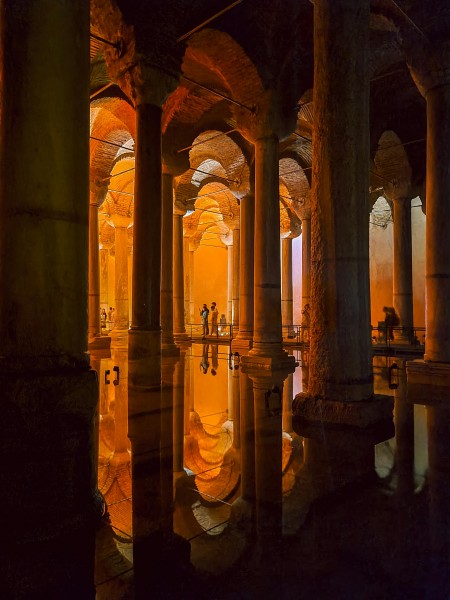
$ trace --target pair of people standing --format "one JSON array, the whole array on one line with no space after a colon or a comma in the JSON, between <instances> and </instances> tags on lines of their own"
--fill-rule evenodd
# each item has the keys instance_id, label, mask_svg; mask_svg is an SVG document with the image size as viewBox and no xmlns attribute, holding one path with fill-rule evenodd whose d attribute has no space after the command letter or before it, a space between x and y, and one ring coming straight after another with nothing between
<instances>
[{"instance_id":1,"label":"pair of people standing","mask_svg":"<svg viewBox=\"0 0 450 600\"><path fill-rule=\"evenodd\" d=\"M203 329L202 339L206 339L206 336L209 335L209 327L208 320L210 311L205 303L199 310ZM211 322L212 330L210 334L218 336L218 317L219 313L215 302L212 302L211 307Z\"/></svg>"}]
</instances>

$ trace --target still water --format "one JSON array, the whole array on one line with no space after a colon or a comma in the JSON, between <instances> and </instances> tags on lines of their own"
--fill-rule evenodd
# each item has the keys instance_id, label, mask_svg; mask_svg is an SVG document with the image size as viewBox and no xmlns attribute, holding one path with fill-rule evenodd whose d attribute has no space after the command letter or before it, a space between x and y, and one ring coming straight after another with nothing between
<instances>
[{"instance_id":1,"label":"still water","mask_svg":"<svg viewBox=\"0 0 450 600\"><path fill-rule=\"evenodd\" d=\"M362 432L322 425L308 433L299 430L290 413L291 400L308 385L308 365L300 351L292 351L300 364L285 382L282 401L282 450L281 463L282 513L279 532L274 524L267 547L256 539L249 520L236 509L248 479L245 463L249 447L240 424L241 403L248 403L252 392L240 368L239 357L229 355L228 345L196 344L185 348L173 368L173 408L169 415L172 446L166 453L173 467L173 510L166 496L172 530L190 543L190 560L194 568L185 578L190 583L166 593L168 597L210 597L207 586L214 585L213 598L448 598L449 548L449 410L433 414L424 405L408 403L405 361L395 359L399 367L393 387L389 387L388 368L394 359L374 358L375 393L394 396L394 426ZM131 443L128 438L128 405L127 352L111 350L111 358L99 360L100 395L99 412L98 486L107 503L109 519L100 528L97 543L96 589L98 598L132 598L133 588ZM431 467L428 454L429 446L435 459ZM167 413L160 422L168 424Z\"/></svg>"}]
</instances>

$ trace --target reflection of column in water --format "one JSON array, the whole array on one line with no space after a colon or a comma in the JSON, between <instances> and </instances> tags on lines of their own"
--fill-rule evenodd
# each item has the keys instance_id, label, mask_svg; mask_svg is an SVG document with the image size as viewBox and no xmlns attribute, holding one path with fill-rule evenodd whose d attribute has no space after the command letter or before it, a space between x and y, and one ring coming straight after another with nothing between
<instances>
[{"instance_id":1,"label":"reflection of column in water","mask_svg":"<svg viewBox=\"0 0 450 600\"><path fill-rule=\"evenodd\" d=\"M263 548L270 546L270 540L275 540L281 537L282 515L282 392L282 383L270 377L256 377L252 376L253 384L255 419L255 455L256 477L256 529Z\"/></svg>"},{"instance_id":2,"label":"reflection of column in water","mask_svg":"<svg viewBox=\"0 0 450 600\"><path fill-rule=\"evenodd\" d=\"M293 391L293 374L289 374L287 379L284 384L283 389L283 405L282 428L284 432L290 433L293 431L292 426L292 413Z\"/></svg>"},{"instance_id":3,"label":"reflection of column in water","mask_svg":"<svg viewBox=\"0 0 450 600\"><path fill-rule=\"evenodd\" d=\"M428 406L427 415L429 462L429 488L430 510L431 548L431 575L430 580L433 587L443 595L434 597L448 598L450 590L450 571L449 567L450 557L450 422L450 410Z\"/></svg>"},{"instance_id":4,"label":"reflection of column in water","mask_svg":"<svg viewBox=\"0 0 450 600\"><path fill-rule=\"evenodd\" d=\"M98 372L99 380L99 414L102 416L107 416L109 409L109 403L108 399L109 389L112 386L105 384L105 371L110 369L109 364L109 360L101 360ZM111 380L111 377L108 378Z\"/></svg>"},{"instance_id":5,"label":"reflection of column in water","mask_svg":"<svg viewBox=\"0 0 450 600\"><path fill-rule=\"evenodd\" d=\"M394 417L396 437L395 463L397 475L397 491L400 496L408 496L413 494L415 485L414 480L414 405L407 402L407 387L405 365L403 360L398 360L399 371L398 372L398 387L394 393L395 402L394 407Z\"/></svg>"},{"instance_id":6,"label":"reflection of column in water","mask_svg":"<svg viewBox=\"0 0 450 600\"><path fill-rule=\"evenodd\" d=\"M114 419L115 425L115 435L114 454L119 454L127 452L129 443L128 438L128 369L127 354L126 350L114 350L112 354L112 363L119 368L119 372L112 371L111 376L111 385L114 389L115 399L114 403L115 407ZM119 379L118 385L113 385L113 381Z\"/></svg>"},{"instance_id":7,"label":"reflection of column in water","mask_svg":"<svg viewBox=\"0 0 450 600\"><path fill-rule=\"evenodd\" d=\"M309 350L301 350L301 364L302 380L302 384L303 392L307 392L309 383Z\"/></svg>"},{"instance_id":8,"label":"reflection of column in water","mask_svg":"<svg viewBox=\"0 0 450 600\"><path fill-rule=\"evenodd\" d=\"M162 382L161 405L161 442L160 446L161 450L160 458L161 464L161 499L162 521L164 529L171 531L173 523L173 463L174 459L173 448L173 413L174 391L173 382L175 365L179 362L179 349L174 346L170 349L163 349L162 362ZM174 353L168 356L167 353Z\"/></svg>"},{"instance_id":9,"label":"reflection of column in water","mask_svg":"<svg viewBox=\"0 0 450 600\"><path fill-rule=\"evenodd\" d=\"M193 364L193 361L198 360L194 358L195 351L194 353L194 347L191 347L190 356L190 402L189 407L190 411L196 410L195 409L195 397L194 393L195 391L195 387L194 383L195 379Z\"/></svg>"},{"instance_id":10,"label":"reflection of column in water","mask_svg":"<svg viewBox=\"0 0 450 600\"><path fill-rule=\"evenodd\" d=\"M173 408L173 468L174 472L179 472L183 470L184 464L184 458L183 454L184 448L184 422L185 418L184 403L184 395L185 361L185 352L181 349L179 362L176 362L173 381L174 381L173 397L174 399Z\"/></svg>"},{"instance_id":11,"label":"reflection of column in water","mask_svg":"<svg viewBox=\"0 0 450 600\"><path fill-rule=\"evenodd\" d=\"M232 444L235 449L239 449L241 445L240 424L240 389L239 370L234 368L231 373L232 379L232 400L234 420L233 421L233 442Z\"/></svg>"},{"instance_id":12,"label":"reflection of column in water","mask_svg":"<svg viewBox=\"0 0 450 600\"><path fill-rule=\"evenodd\" d=\"M192 347L189 347L184 354L184 385L183 389L184 399L184 435L188 435L190 431L190 415L191 393L191 360Z\"/></svg>"},{"instance_id":13,"label":"reflection of column in water","mask_svg":"<svg viewBox=\"0 0 450 600\"><path fill-rule=\"evenodd\" d=\"M254 412L253 385L251 380L248 375L239 370L240 392L240 414L241 448L241 495L244 500L253 502L255 498L255 445Z\"/></svg>"},{"instance_id":14,"label":"reflection of column in water","mask_svg":"<svg viewBox=\"0 0 450 600\"><path fill-rule=\"evenodd\" d=\"M228 420L233 422L234 418L234 414L233 391L233 370L229 367L228 374L228 384L227 388L228 392L228 402L227 406L228 414ZM234 362L230 361L231 368Z\"/></svg>"},{"instance_id":15,"label":"reflection of column in water","mask_svg":"<svg viewBox=\"0 0 450 600\"><path fill-rule=\"evenodd\" d=\"M99 450L99 401L97 405L93 421L93 466L91 478L91 488L95 494L98 487L98 472ZM90 361L92 369L96 371L99 377L101 370L101 359L96 357L91 351L91 357Z\"/></svg>"}]
</instances>

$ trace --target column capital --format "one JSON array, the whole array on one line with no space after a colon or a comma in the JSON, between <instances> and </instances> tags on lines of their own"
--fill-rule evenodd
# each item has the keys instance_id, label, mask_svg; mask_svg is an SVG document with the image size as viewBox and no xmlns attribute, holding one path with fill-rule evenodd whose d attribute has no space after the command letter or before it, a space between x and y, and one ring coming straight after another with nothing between
<instances>
[{"instance_id":1,"label":"column capital","mask_svg":"<svg viewBox=\"0 0 450 600\"><path fill-rule=\"evenodd\" d=\"M411 200L413 196L412 193L410 180L406 178L398 178L400 179L395 179L390 182L385 182L383 185L384 196L390 201L407 200Z\"/></svg>"},{"instance_id":2,"label":"column capital","mask_svg":"<svg viewBox=\"0 0 450 600\"><path fill-rule=\"evenodd\" d=\"M133 99L135 106L146 104L157 106L161 108L170 94L175 90L178 84L178 78L175 76L154 66L143 58L125 69L117 75L117 79L120 86L128 96Z\"/></svg>"},{"instance_id":3,"label":"column capital","mask_svg":"<svg viewBox=\"0 0 450 600\"><path fill-rule=\"evenodd\" d=\"M425 97L429 91L435 88L443 86L450 86L450 39L447 38L439 41L433 41L422 39L418 42L412 43L406 48L407 62L413 79L417 86L420 93Z\"/></svg>"},{"instance_id":4,"label":"column capital","mask_svg":"<svg viewBox=\"0 0 450 600\"><path fill-rule=\"evenodd\" d=\"M286 138L295 130L297 123L297 114L293 107L292 114L286 115L282 105L280 94L273 90L269 89L263 92L258 103L252 112L248 110L236 107L235 111L239 130L246 139L253 143L268 139L280 140Z\"/></svg>"},{"instance_id":5,"label":"column capital","mask_svg":"<svg viewBox=\"0 0 450 600\"><path fill-rule=\"evenodd\" d=\"M99 173L91 172L90 175L89 186L90 184L90 206L100 206L104 200L108 191L108 187L110 182L110 178L103 176Z\"/></svg>"}]
</instances>

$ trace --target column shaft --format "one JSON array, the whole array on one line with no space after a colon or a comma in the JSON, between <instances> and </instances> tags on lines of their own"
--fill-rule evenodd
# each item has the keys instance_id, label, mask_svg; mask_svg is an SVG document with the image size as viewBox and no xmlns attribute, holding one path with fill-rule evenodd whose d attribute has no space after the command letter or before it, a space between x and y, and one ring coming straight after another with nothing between
<instances>
[{"instance_id":1,"label":"column shaft","mask_svg":"<svg viewBox=\"0 0 450 600\"><path fill-rule=\"evenodd\" d=\"M0 53L2 60L0 151L0 380L2 416L0 420L0 450L3 460L1 475L7 556L2 562L2 595L6 598L95 598L94 577L95 526L93 517L94 423L98 394L95 372L90 370L87 351L88 303L89 109L89 2L20 1L4 0L0 12Z\"/></svg>"},{"instance_id":2,"label":"column shaft","mask_svg":"<svg viewBox=\"0 0 450 600\"><path fill-rule=\"evenodd\" d=\"M190 280L189 297L189 311L190 323L194 323L196 321L195 304L195 284L194 286L195 281L194 276L195 272L194 267L195 263L194 258L194 250L189 249L189 276Z\"/></svg>"},{"instance_id":3,"label":"column shaft","mask_svg":"<svg viewBox=\"0 0 450 600\"><path fill-rule=\"evenodd\" d=\"M450 244L448 232L450 224L450 205L448 201L450 186L450 173L448 166L450 159L450 150L448 142L450 138L450 85L443 85L427 91L427 163L426 196L426 340L425 361L450 362L450 312L448 308L448 298L450 298Z\"/></svg>"},{"instance_id":4,"label":"column shaft","mask_svg":"<svg viewBox=\"0 0 450 600\"><path fill-rule=\"evenodd\" d=\"M88 286L89 292L88 296L89 300L88 305L88 339L92 340L100 336L101 332L100 313L100 274L99 251L98 214L98 204L96 194L91 192L90 196L89 213L89 265Z\"/></svg>"},{"instance_id":5,"label":"column shaft","mask_svg":"<svg viewBox=\"0 0 450 600\"><path fill-rule=\"evenodd\" d=\"M239 289L239 332L237 338L245 340L252 340L253 336L254 288L254 196L249 194L245 198L241 199L240 212L240 266Z\"/></svg>"},{"instance_id":6,"label":"column shaft","mask_svg":"<svg viewBox=\"0 0 450 600\"><path fill-rule=\"evenodd\" d=\"M292 238L282 239L282 315L282 325L293 325L293 293L292 270Z\"/></svg>"},{"instance_id":7,"label":"column shaft","mask_svg":"<svg viewBox=\"0 0 450 600\"><path fill-rule=\"evenodd\" d=\"M160 284L162 199L161 142L161 108L148 104L141 104L136 107L136 116L137 124L134 220L133 255L133 291L132 324L133 329L160 331Z\"/></svg>"},{"instance_id":8,"label":"column shaft","mask_svg":"<svg viewBox=\"0 0 450 600\"><path fill-rule=\"evenodd\" d=\"M393 272L393 303L400 320L400 324L403 328L402 337L412 340L413 316L412 262L411 206L411 200L406 198L400 198L393 201L394 207L394 249Z\"/></svg>"},{"instance_id":9,"label":"column shaft","mask_svg":"<svg viewBox=\"0 0 450 600\"><path fill-rule=\"evenodd\" d=\"M162 177L162 241L161 264L161 323L163 344L173 343L173 175L164 173Z\"/></svg>"},{"instance_id":10,"label":"column shaft","mask_svg":"<svg viewBox=\"0 0 450 600\"><path fill-rule=\"evenodd\" d=\"M369 102L368 62L369 48L369 0L363 0L356 11L354 0L316 0L314 4L314 51L315 55L314 98L315 121L313 137L312 233L311 316L310 370L309 393L313 396L344 401L369 399L373 394L369 325L370 321L369 300L369 249L367 217L369 146ZM342 164L336 159L346 157ZM342 57L336 62L336 52Z\"/></svg>"},{"instance_id":11,"label":"column shaft","mask_svg":"<svg viewBox=\"0 0 450 600\"><path fill-rule=\"evenodd\" d=\"M185 311L184 302L185 298L184 291L184 277L183 244L183 216L180 214L173 214L173 329L175 337L185 336L186 332L185 325Z\"/></svg>"},{"instance_id":12,"label":"column shaft","mask_svg":"<svg viewBox=\"0 0 450 600\"><path fill-rule=\"evenodd\" d=\"M239 328L240 308L240 301L239 297L240 285L240 229L233 229L233 242L232 265L232 315L233 329L237 332Z\"/></svg>"},{"instance_id":13,"label":"column shaft","mask_svg":"<svg viewBox=\"0 0 450 600\"><path fill-rule=\"evenodd\" d=\"M303 219L302 222L302 309L305 305L310 304L311 272L311 219Z\"/></svg>"},{"instance_id":14,"label":"column shaft","mask_svg":"<svg viewBox=\"0 0 450 600\"><path fill-rule=\"evenodd\" d=\"M253 385L251 380L248 375L240 370L240 408L241 416L240 420L241 436L241 495L244 500L251 501L255 501L255 431L254 426L255 418L253 392Z\"/></svg>"},{"instance_id":15,"label":"column shaft","mask_svg":"<svg viewBox=\"0 0 450 600\"><path fill-rule=\"evenodd\" d=\"M109 248L103 248L99 250L100 258L100 303L109 306L108 297L108 268Z\"/></svg>"},{"instance_id":16,"label":"column shaft","mask_svg":"<svg viewBox=\"0 0 450 600\"><path fill-rule=\"evenodd\" d=\"M274 136L255 140L255 226L254 249L254 344L251 353L257 355L268 355L280 353L282 336L281 327L281 292L280 237L279 182L278 157L278 138Z\"/></svg>"},{"instance_id":17,"label":"column shaft","mask_svg":"<svg viewBox=\"0 0 450 600\"><path fill-rule=\"evenodd\" d=\"M233 244L227 246L228 274L227 297L227 323L231 324L233 317Z\"/></svg>"},{"instance_id":18,"label":"column shaft","mask_svg":"<svg viewBox=\"0 0 450 600\"><path fill-rule=\"evenodd\" d=\"M116 227L115 228L115 318L114 329L119 331L128 330L129 324L128 278L128 229L125 227Z\"/></svg>"}]
</instances>

